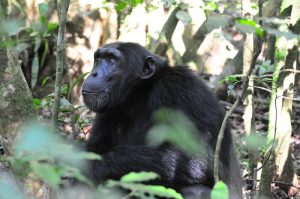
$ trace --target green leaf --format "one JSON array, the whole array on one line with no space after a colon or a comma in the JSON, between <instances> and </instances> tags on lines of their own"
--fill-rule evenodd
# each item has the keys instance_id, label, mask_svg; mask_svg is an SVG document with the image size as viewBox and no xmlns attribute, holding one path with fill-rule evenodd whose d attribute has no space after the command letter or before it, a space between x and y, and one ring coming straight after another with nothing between
<instances>
[{"instance_id":1,"label":"green leaf","mask_svg":"<svg viewBox=\"0 0 300 199\"><path fill-rule=\"evenodd\" d=\"M45 60L49 50L49 44L47 40L45 40L45 44L43 53L41 62L41 66L43 66L45 62Z\"/></svg>"},{"instance_id":2,"label":"green leaf","mask_svg":"<svg viewBox=\"0 0 300 199\"><path fill-rule=\"evenodd\" d=\"M257 24L254 20L250 19L240 19L236 20L236 27L241 31L247 33L255 33L260 37L262 37L264 33L264 31L259 24Z\"/></svg>"},{"instance_id":3,"label":"green leaf","mask_svg":"<svg viewBox=\"0 0 300 199\"><path fill-rule=\"evenodd\" d=\"M176 4L176 0L162 0L162 1L165 5L165 7L169 7L168 8L175 4Z\"/></svg>"},{"instance_id":4,"label":"green leaf","mask_svg":"<svg viewBox=\"0 0 300 199\"><path fill-rule=\"evenodd\" d=\"M48 9L49 9L48 4L44 3L40 3L38 4L39 12L40 17L39 17L41 24L43 24L44 27L46 27L47 23L46 17Z\"/></svg>"},{"instance_id":5,"label":"green leaf","mask_svg":"<svg viewBox=\"0 0 300 199\"><path fill-rule=\"evenodd\" d=\"M58 23L53 22L49 22L48 24L47 31L49 33L51 33L55 31L58 27L59 26Z\"/></svg>"},{"instance_id":6,"label":"green leaf","mask_svg":"<svg viewBox=\"0 0 300 199\"><path fill-rule=\"evenodd\" d=\"M267 142L267 141L266 137L258 134L252 134L250 135L245 137L244 140L246 144L246 148L251 150L254 151L259 151L259 149L261 149Z\"/></svg>"},{"instance_id":7,"label":"green leaf","mask_svg":"<svg viewBox=\"0 0 300 199\"><path fill-rule=\"evenodd\" d=\"M41 39L37 38L35 39L34 56L31 67L31 88L33 89L35 86L37 81L39 68L39 60L38 51L40 47L41 43Z\"/></svg>"},{"instance_id":8,"label":"green leaf","mask_svg":"<svg viewBox=\"0 0 300 199\"><path fill-rule=\"evenodd\" d=\"M69 84L65 84L63 85L62 85L61 89L61 93L63 96L67 96L67 95L69 91Z\"/></svg>"},{"instance_id":9,"label":"green leaf","mask_svg":"<svg viewBox=\"0 0 300 199\"><path fill-rule=\"evenodd\" d=\"M44 87L50 78L49 77L48 75L47 77L42 80L42 87Z\"/></svg>"},{"instance_id":10,"label":"green leaf","mask_svg":"<svg viewBox=\"0 0 300 199\"><path fill-rule=\"evenodd\" d=\"M241 78L245 76L244 74L234 74L236 75L232 75L225 77L225 79L220 80L220 83L223 83L224 81L228 84L235 84L241 81Z\"/></svg>"},{"instance_id":11,"label":"green leaf","mask_svg":"<svg viewBox=\"0 0 300 199\"><path fill-rule=\"evenodd\" d=\"M147 142L151 145L159 145L166 141L171 143L177 146L185 152L192 155L200 153L198 152L203 152L202 154L207 154L203 151L206 149L205 143L200 140L197 136L197 131L193 123L181 112L168 109L161 109L155 113L155 119L157 120L158 124L151 128L147 136Z\"/></svg>"},{"instance_id":12,"label":"green leaf","mask_svg":"<svg viewBox=\"0 0 300 199\"><path fill-rule=\"evenodd\" d=\"M37 37L39 33L35 30L34 30L28 35L31 37Z\"/></svg>"},{"instance_id":13,"label":"green leaf","mask_svg":"<svg viewBox=\"0 0 300 199\"><path fill-rule=\"evenodd\" d=\"M39 177L51 185L51 186L56 187L59 185L61 177L60 169L57 166L45 163L31 162L31 164L30 165L34 173L38 175Z\"/></svg>"},{"instance_id":14,"label":"green leaf","mask_svg":"<svg viewBox=\"0 0 300 199\"><path fill-rule=\"evenodd\" d=\"M48 4L44 3L39 3L38 5L39 13L40 15L45 16L46 16L49 6L48 8Z\"/></svg>"},{"instance_id":15,"label":"green leaf","mask_svg":"<svg viewBox=\"0 0 300 199\"><path fill-rule=\"evenodd\" d=\"M259 77L260 76L274 71L274 67L271 63L271 60L267 60L263 62L261 63L263 64L258 65L259 72L258 70Z\"/></svg>"},{"instance_id":16,"label":"green leaf","mask_svg":"<svg viewBox=\"0 0 300 199\"><path fill-rule=\"evenodd\" d=\"M299 38L299 35L295 34L290 31L286 31L284 32L277 29L265 28L266 32L271 35L273 35L279 37L284 37L288 40L295 39L295 38Z\"/></svg>"},{"instance_id":17,"label":"green leaf","mask_svg":"<svg viewBox=\"0 0 300 199\"><path fill-rule=\"evenodd\" d=\"M159 178L159 175L153 172L131 172L128 174L123 176L120 180L123 182L140 182L153 180Z\"/></svg>"},{"instance_id":18,"label":"green leaf","mask_svg":"<svg viewBox=\"0 0 300 199\"><path fill-rule=\"evenodd\" d=\"M62 140L52 132L51 133L50 129L37 124L32 124L25 128L22 134L19 136L14 145L14 151L16 156L18 156L24 153L29 154L38 154L36 153L43 154L49 154L58 149L57 145L59 144L57 143L62 143Z\"/></svg>"},{"instance_id":19,"label":"green leaf","mask_svg":"<svg viewBox=\"0 0 300 199\"><path fill-rule=\"evenodd\" d=\"M74 82L72 82L72 83L69 90L68 94L68 98L70 98L70 95L74 87L82 81L84 80L85 76L89 74L89 72L85 73L83 73L78 76Z\"/></svg>"},{"instance_id":20,"label":"green leaf","mask_svg":"<svg viewBox=\"0 0 300 199\"><path fill-rule=\"evenodd\" d=\"M73 106L65 97L61 97L60 100L60 105L59 110L62 112L70 112L74 110L74 108Z\"/></svg>"},{"instance_id":21,"label":"green leaf","mask_svg":"<svg viewBox=\"0 0 300 199\"><path fill-rule=\"evenodd\" d=\"M40 99L34 98L33 100L33 104L37 106L39 106L41 104L41 100Z\"/></svg>"},{"instance_id":22,"label":"green leaf","mask_svg":"<svg viewBox=\"0 0 300 199\"><path fill-rule=\"evenodd\" d=\"M19 54L24 51L28 48L32 47L31 46L31 44L23 42L20 43L19 42L15 48L16 52L17 50L17 54Z\"/></svg>"},{"instance_id":23,"label":"green leaf","mask_svg":"<svg viewBox=\"0 0 300 199\"><path fill-rule=\"evenodd\" d=\"M34 60L33 58L31 69L32 67L31 80L31 88L34 88L36 84L38 76L39 64L39 62L38 53L35 53L34 56Z\"/></svg>"},{"instance_id":24,"label":"green leaf","mask_svg":"<svg viewBox=\"0 0 300 199\"><path fill-rule=\"evenodd\" d=\"M144 188L146 193L152 194L156 196L166 198L183 199L182 195L178 193L173 189L164 187L165 186L151 185L145 185Z\"/></svg>"},{"instance_id":25,"label":"green leaf","mask_svg":"<svg viewBox=\"0 0 300 199\"><path fill-rule=\"evenodd\" d=\"M154 195L159 197L166 198L183 199L182 195L178 193L173 189L164 187L165 186L157 185L146 185L137 183L123 182L116 181L112 180L109 180L106 185L106 186L111 188L117 186L119 186L125 189L130 190L131 190L131 194L132 196L136 196L138 198L142 198L144 197L146 193L150 195Z\"/></svg>"},{"instance_id":26,"label":"green leaf","mask_svg":"<svg viewBox=\"0 0 300 199\"><path fill-rule=\"evenodd\" d=\"M229 193L227 185L224 182L220 181L216 183L213 188L211 192L211 199L229 199Z\"/></svg>"},{"instance_id":27,"label":"green leaf","mask_svg":"<svg viewBox=\"0 0 300 199\"><path fill-rule=\"evenodd\" d=\"M19 188L16 184L15 180L11 179L8 174L7 176L6 173L7 172L1 172L0 175L0 198L3 199L24 199L28 198L24 196L18 189Z\"/></svg>"},{"instance_id":28,"label":"green leaf","mask_svg":"<svg viewBox=\"0 0 300 199\"><path fill-rule=\"evenodd\" d=\"M91 187L93 187L93 184L90 179L86 178L80 171L78 168L67 166L69 165L62 165L62 174L63 172L64 176L73 177L80 181L81 182L85 183Z\"/></svg>"},{"instance_id":29,"label":"green leaf","mask_svg":"<svg viewBox=\"0 0 300 199\"><path fill-rule=\"evenodd\" d=\"M72 106L72 105L65 97L61 97L60 100L60 106Z\"/></svg>"},{"instance_id":30,"label":"green leaf","mask_svg":"<svg viewBox=\"0 0 300 199\"><path fill-rule=\"evenodd\" d=\"M143 3L143 0L130 0L130 4L134 7L136 7L138 5Z\"/></svg>"},{"instance_id":31,"label":"green leaf","mask_svg":"<svg viewBox=\"0 0 300 199\"><path fill-rule=\"evenodd\" d=\"M77 152L76 155L77 158L84 160L84 159L89 160L101 160L101 156L98 154L90 152Z\"/></svg>"},{"instance_id":32,"label":"green leaf","mask_svg":"<svg viewBox=\"0 0 300 199\"><path fill-rule=\"evenodd\" d=\"M214 2L210 2L205 5L205 10L210 11L217 11L219 9L218 5Z\"/></svg>"},{"instance_id":33,"label":"green leaf","mask_svg":"<svg viewBox=\"0 0 300 199\"><path fill-rule=\"evenodd\" d=\"M230 95L233 91L235 86L233 84L229 84L227 88L227 95L230 96Z\"/></svg>"},{"instance_id":34,"label":"green leaf","mask_svg":"<svg viewBox=\"0 0 300 199\"><path fill-rule=\"evenodd\" d=\"M180 10L181 11L176 12L176 16L180 21L186 25L190 23L192 20L192 19L188 12Z\"/></svg>"},{"instance_id":35,"label":"green leaf","mask_svg":"<svg viewBox=\"0 0 300 199\"><path fill-rule=\"evenodd\" d=\"M115 9L119 12L123 11L127 6L127 3L123 1L118 2L115 6Z\"/></svg>"},{"instance_id":36,"label":"green leaf","mask_svg":"<svg viewBox=\"0 0 300 199\"><path fill-rule=\"evenodd\" d=\"M0 27L0 33L7 33L9 36L16 35L22 30L26 29L25 22L19 19L12 19L10 20L5 20L1 22Z\"/></svg>"},{"instance_id":37,"label":"green leaf","mask_svg":"<svg viewBox=\"0 0 300 199\"><path fill-rule=\"evenodd\" d=\"M228 16L216 15L212 15L214 16L209 16L207 17L207 21L205 22L205 26L210 30L216 29L220 27L224 27L229 25L229 22L230 20Z\"/></svg>"},{"instance_id":38,"label":"green leaf","mask_svg":"<svg viewBox=\"0 0 300 199\"><path fill-rule=\"evenodd\" d=\"M30 166L29 168L29 163L20 158L11 157L7 160L10 162L12 170L13 170L13 173L19 177L24 177L28 176L31 171Z\"/></svg>"},{"instance_id":39,"label":"green leaf","mask_svg":"<svg viewBox=\"0 0 300 199\"><path fill-rule=\"evenodd\" d=\"M15 171L23 175L27 175L28 173L33 171L39 177L55 187L60 181L60 176L70 176L88 184L88 185L93 186L92 182L79 172L86 167L85 160L100 160L100 156L96 154L81 151L75 147L66 143L56 134L48 130L50 129L36 124L32 124L27 128L24 131L16 141L14 146L15 156L10 161ZM25 170L29 168L29 171Z\"/></svg>"}]
</instances>

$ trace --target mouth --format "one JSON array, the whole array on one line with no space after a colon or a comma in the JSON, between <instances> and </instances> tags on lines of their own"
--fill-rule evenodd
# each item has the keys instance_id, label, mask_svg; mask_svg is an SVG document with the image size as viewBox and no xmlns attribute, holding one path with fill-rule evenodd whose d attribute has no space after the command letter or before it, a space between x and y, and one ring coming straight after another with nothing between
<instances>
[{"instance_id":1,"label":"mouth","mask_svg":"<svg viewBox=\"0 0 300 199\"><path fill-rule=\"evenodd\" d=\"M81 92L83 97L83 101L86 106L91 110L95 112L98 112L104 110L104 109L109 103L109 98L108 93L102 92L96 92L92 91L82 90Z\"/></svg>"},{"instance_id":2,"label":"mouth","mask_svg":"<svg viewBox=\"0 0 300 199\"><path fill-rule=\"evenodd\" d=\"M101 92L97 92L85 91L80 92L84 95L97 95L101 94Z\"/></svg>"}]
</instances>

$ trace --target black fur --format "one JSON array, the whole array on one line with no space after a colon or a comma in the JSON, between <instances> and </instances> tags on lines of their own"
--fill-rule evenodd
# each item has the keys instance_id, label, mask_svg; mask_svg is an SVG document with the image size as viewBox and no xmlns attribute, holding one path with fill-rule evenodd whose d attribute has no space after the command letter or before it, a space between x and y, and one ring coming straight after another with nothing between
<instances>
[{"instance_id":1,"label":"black fur","mask_svg":"<svg viewBox=\"0 0 300 199\"><path fill-rule=\"evenodd\" d=\"M213 173L213 159L218 133L225 113L219 106L217 101L204 84L187 67L179 66L172 67L168 65L167 61L148 51L136 43L113 43L105 46L96 51L94 68L90 76L85 80L82 91L86 105L92 110L96 112L96 116L91 136L86 144L87 150L101 154L103 159L91 162L90 176L96 183L100 183L107 179L118 179L123 175L131 171L154 171L160 175L161 179L158 183L171 187L186 195L192 195L198 198L208 196L214 184ZM192 121L197 128L199 139L206 144L206 151L196 157L191 157L169 145L154 148L146 144L146 133L155 123L153 116L154 112L164 107L181 111ZM220 177L229 186L231 198L241 199L241 181L238 163L235 154L229 128L227 127L221 149Z\"/></svg>"}]
</instances>

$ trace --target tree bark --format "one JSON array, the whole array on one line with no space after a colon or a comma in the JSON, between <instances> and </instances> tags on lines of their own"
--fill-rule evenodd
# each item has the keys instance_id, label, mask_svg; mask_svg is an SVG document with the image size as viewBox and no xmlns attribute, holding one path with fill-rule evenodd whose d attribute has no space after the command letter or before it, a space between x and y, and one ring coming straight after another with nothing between
<instances>
[{"instance_id":1,"label":"tree bark","mask_svg":"<svg viewBox=\"0 0 300 199\"><path fill-rule=\"evenodd\" d=\"M4 32L0 32L0 71L0 130L0 137L6 146L9 152L11 149L11 145L13 141L18 134L21 128L27 120L32 118L34 115L32 99L32 95L26 81L19 64L18 59L14 50L12 49L10 44L12 43L9 37ZM5 19L2 13L2 9L0 6L0 27Z\"/></svg>"},{"instance_id":2,"label":"tree bark","mask_svg":"<svg viewBox=\"0 0 300 199\"><path fill-rule=\"evenodd\" d=\"M159 36L158 41L151 41L147 48L151 49L149 50L161 56L163 56L165 55L167 51L169 46L172 42L171 40L174 32L179 21L177 17L176 18L176 13L182 9L180 7L176 7L171 13L164 25Z\"/></svg>"},{"instance_id":3,"label":"tree bark","mask_svg":"<svg viewBox=\"0 0 300 199\"><path fill-rule=\"evenodd\" d=\"M274 157L273 163L272 161L269 163L274 165L269 168L265 167L262 172L262 179L260 191L260 196L270 196L271 182L275 172L277 175L281 175L281 178L287 182L292 182L293 174L293 170L283 171L283 169L288 169L289 159L289 154L291 134L292 134L291 121L292 105L294 88L295 74L292 72L282 72L279 74L281 68L295 70L296 68L298 53L298 48L295 44L292 48L288 50L288 54L285 61L279 61L279 63L275 65L275 70L274 72L272 85L273 91L270 104L270 110L268 135L268 139L269 143L274 142L276 143L276 147L275 151L271 148L271 156ZM293 2L292 8L291 19L291 25L290 30L297 34L294 29L295 29L296 21L298 21L294 19L299 19L299 2ZM280 125L275 124L280 121ZM267 172L270 176L266 176ZM285 168L285 163L287 165Z\"/></svg>"},{"instance_id":4,"label":"tree bark","mask_svg":"<svg viewBox=\"0 0 300 199\"><path fill-rule=\"evenodd\" d=\"M54 127L57 127L57 123L59 111L59 105L61 94L61 86L63 69L67 67L64 67L65 61L64 63L65 57L65 44L64 37L66 25L66 19L69 6L69 0L64 0L62 4L62 8L60 10L60 18L58 35L57 44L57 51L56 66L56 70L55 91L53 107L52 120Z\"/></svg>"},{"instance_id":5,"label":"tree bark","mask_svg":"<svg viewBox=\"0 0 300 199\"><path fill-rule=\"evenodd\" d=\"M277 143L275 165L276 163L276 172L282 181L290 183L292 182L294 174L294 170L289 167L290 155L290 146L292 131L291 121L293 100L294 94L295 73L286 71L280 74L278 86L282 88L282 92L284 97L286 97L282 99L282 110L280 114L280 120L281 124L278 129ZM292 48L288 50L288 54L286 58L284 69L292 71L296 70L297 60L299 54L298 49L298 45L294 44ZM300 16L300 1L298 1L293 3L291 15L291 30L296 34L300 34L296 30L295 26ZM285 191L288 191L286 187Z\"/></svg>"},{"instance_id":6,"label":"tree bark","mask_svg":"<svg viewBox=\"0 0 300 199\"><path fill-rule=\"evenodd\" d=\"M269 1L265 4L263 12L264 13L264 17L270 18L273 17L277 17L279 14L280 7L282 2L282 0L272 0L274 1ZM275 57L275 52L276 36L272 35L268 35L267 42L267 47L265 51L265 56L266 60L270 60L272 65L273 63L274 65ZM277 26L272 25L271 28L275 28Z\"/></svg>"},{"instance_id":7,"label":"tree bark","mask_svg":"<svg viewBox=\"0 0 300 199\"><path fill-rule=\"evenodd\" d=\"M254 85L253 74L249 78L249 84L243 104L245 105L245 110L243 116L246 136L252 136L256 134L255 118L254 101ZM245 33L245 40L243 46L243 74L247 74L248 71L252 62L254 47L254 33ZM256 169L259 158L259 151L249 147L249 158L250 170L253 180L253 188L251 192L251 199L256 195L256 181L257 183L256 174ZM251 13L251 0L242 0L242 7L244 18Z\"/></svg>"},{"instance_id":8,"label":"tree bark","mask_svg":"<svg viewBox=\"0 0 300 199\"><path fill-rule=\"evenodd\" d=\"M269 121L268 128L267 143L270 147L267 149L264 157L261 177L259 193L259 198L263 198L265 197L270 198L271 196L271 184L273 180L274 174L275 165L274 160L275 162L274 143L272 142L275 142L274 138L277 133L278 117L279 112L280 114L281 106L281 100L278 99L278 96L280 96L281 91L277 89L277 86L279 74L280 69L283 67L284 63L285 62L281 60L274 64L274 69L272 83L272 90L269 107Z\"/></svg>"},{"instance_id":9,"label":"tree bark","mask_svg":"<svg viewBox=\"0 0 300 199\"><path fill-rule=\"evenodd\" d=\"M12 146L15 139L20 133L21 129L28 120L34 117L33 105L32 100L32 95L21 69L15 52L12 47L12 41L3 30L2 26L5 19L1 5L0 6L0 130L0 149L2 148L0 155L4 155L9 156L12 152ZM8 162L4 161L0 161L0 183L11 183L10 185L15 187L20 194L19 185L10 169Z\"/></svg>"},{"instance_id":10,"label":"tree bark","mask_svg":"<svg viewBox=\"0 0 300 199\"><path fill-rule=\"evenodd\" d=\"M197 51L204 40L206 36L211 30L210 31L207 27L207 18L206 20L197 31L193 37L191 41L193 41L189 47L190 48L187 48L182 57L182 61L185 63L187 63L195 58L197 55L196 56Z\"/></svg>"}]
</instances>

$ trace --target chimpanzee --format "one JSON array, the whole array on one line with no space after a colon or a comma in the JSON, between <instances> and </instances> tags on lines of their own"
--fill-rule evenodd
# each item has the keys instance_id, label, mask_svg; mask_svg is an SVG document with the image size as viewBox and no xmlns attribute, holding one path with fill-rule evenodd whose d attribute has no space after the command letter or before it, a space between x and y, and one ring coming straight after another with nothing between
<instances>
[{"instance_id":1,"label":"chimpanzee","mask_svg":"<svg viewBox=\"0 0 300 199\"><path fill-rule=\"evenodd\" d=\"M158 173L161 177L158 183L173 188L186 196L192 195L196 198L209 198L210 191L214 184L213 171L213 160L216 142L221 124L224 117L224 112L219 106L217 101L204 84L191 70L183 66L170 66L167 60L155 55L136 43L118 42L105 45L94 53L94 66L92 71L85 81L82 87L82 93L84 101L88 108L97 113L90 137L86 144L87 151L101 154L103 160L90 162L89 177L96 183L100 183L107 179L118 179L122 176L132 171L152 171ZM162 108L175 109L185 114L195 125L199 139L204 142L206 150L198 156L193 156L186 154L171 144L164 144L155 147L147 144L146 139L148 130L155 125L154 113ZM240 172L233 146L230 129L226 128L220 154L220 178L229 186L230 198L241 199L241 182Z\"/></svg>"}]
</instances>

